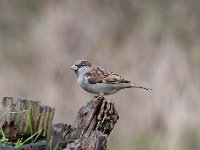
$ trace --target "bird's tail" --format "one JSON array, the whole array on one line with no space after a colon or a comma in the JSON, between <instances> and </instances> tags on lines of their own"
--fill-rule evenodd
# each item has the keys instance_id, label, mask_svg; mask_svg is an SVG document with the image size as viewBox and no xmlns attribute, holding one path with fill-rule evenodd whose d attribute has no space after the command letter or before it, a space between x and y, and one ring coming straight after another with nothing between
<instances>
[{"instance_id":1,"label":"bird's tail","mask_svg":"<svg viewBox=\"0 0 200 150\"><path fill-rule=\"evenodd\" d=\"M147 88L147 87L140 86L136 84L131 83L131 88L139 88L147 90L153 90L151 88Z\"/></svg>"}]
</instances>

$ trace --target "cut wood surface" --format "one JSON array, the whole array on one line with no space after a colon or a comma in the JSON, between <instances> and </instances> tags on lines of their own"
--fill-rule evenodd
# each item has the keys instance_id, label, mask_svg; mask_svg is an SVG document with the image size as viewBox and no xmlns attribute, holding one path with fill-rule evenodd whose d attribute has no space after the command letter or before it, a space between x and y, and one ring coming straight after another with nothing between
<instances>
[{"instance_id":1,"label":"cut wood surface","mask_svg":"<svg viewBox=\"0 0 200 150\"><path fill-rule=\"evenodd\" d=\"M107 149L107 138L113 129L115 124L119 118L113 102L105 99L104 97L96 97L81 108L78 112L77 117L73 124L71 125L60 123L52 125L55 109L45 105L41 105L39 101L28 100L20 98L17 103L13 103L13 97L5 97L3 100L1 109L0 110L0 127L5 135L6 138L8 138L9 142L3 144L1 141L0 149L13 149L14 144L17 140L22 139L27 139L35 134L39 133L36 141L30 140L18 148L21 149L28 149L32 150L43 149L67 149L74 150L72 149L87 150L103 150Z\"/></svg>"}]
</instances>

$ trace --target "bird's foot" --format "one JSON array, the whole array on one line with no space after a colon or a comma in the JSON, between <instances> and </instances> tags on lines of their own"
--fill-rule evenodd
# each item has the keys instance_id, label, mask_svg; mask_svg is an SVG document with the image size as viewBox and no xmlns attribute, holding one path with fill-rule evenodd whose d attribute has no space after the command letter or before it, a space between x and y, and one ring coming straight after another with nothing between
<instances>
[{"instance_id":1,"label":"bird's foot","mask_svg":"<svg viewBox=\"0 0 200 150\"><path fill-rule=\"evenodd\" d=\"M102 94L94 96L95 99L93 100L96 100L104 98L104 94Z\"/></svg>"}]
</instances>

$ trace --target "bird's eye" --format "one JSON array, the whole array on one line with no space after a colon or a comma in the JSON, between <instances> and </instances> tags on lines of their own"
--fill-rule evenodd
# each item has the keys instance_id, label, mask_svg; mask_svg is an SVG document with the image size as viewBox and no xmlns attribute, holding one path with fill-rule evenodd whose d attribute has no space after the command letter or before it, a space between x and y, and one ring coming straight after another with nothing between
<instances>
[{"instance_id":1,"label":"bird's eye","mask_svg":"<svg viewBox=\"0 0 200 150\"><path fill-rule=\"evenodd\" d=\"M79 65L75 65L79 68L83 67L83 65L81 64L77 64Z\"/></svg>"},{"instance_id":2,"label":"bird's eye","mask_svg":"<svg viewBox=\"0 0 200 150\"><path fill-rule=\"evenodd\" d=\"M82 63L78 66L82 67L85 66L85 65L86 64Z\"/></svg>"}]
</instances>

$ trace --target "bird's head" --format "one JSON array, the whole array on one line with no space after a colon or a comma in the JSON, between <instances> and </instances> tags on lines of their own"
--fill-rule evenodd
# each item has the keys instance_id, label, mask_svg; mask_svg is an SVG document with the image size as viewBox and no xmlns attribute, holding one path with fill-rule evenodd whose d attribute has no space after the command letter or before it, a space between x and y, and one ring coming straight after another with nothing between
<instances>
[{"instance_id":1,"label":"bird's head","mask_svg":"<svg viewBox=\"0 0 200 150\"><path fill-rule=\"evenodd\" d=\"M74 63L75 64L71 66L70 69L74 70L77 76L77 77L81 74L85 74L87 72L91 69L92 65L89 61L82 59L83 60L79 60Z\"/></svg>"}]
</instances>

